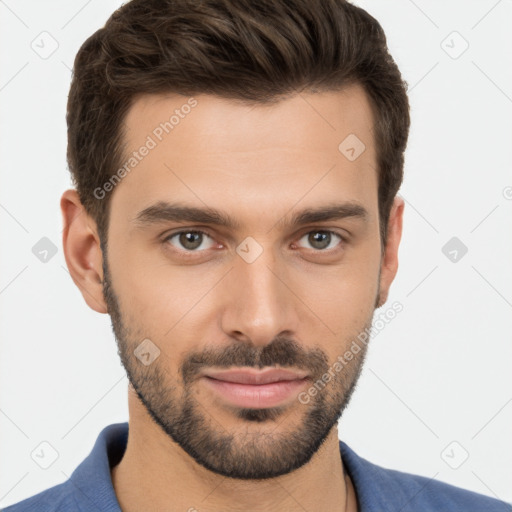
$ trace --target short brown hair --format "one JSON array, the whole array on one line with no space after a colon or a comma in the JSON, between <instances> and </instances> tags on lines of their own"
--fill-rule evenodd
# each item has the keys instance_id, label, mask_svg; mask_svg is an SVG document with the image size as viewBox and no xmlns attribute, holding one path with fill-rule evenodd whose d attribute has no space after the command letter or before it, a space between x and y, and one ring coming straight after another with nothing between
<instances>
[{"instance_id":1,"label":"short brown hair","mask_svg":"<svg viewBox=\"0 0 512 512\"><path fill-rule=\"evenodd\" d=\"M74 184L84 207L97 223L100 238L106 244L110 198L98 199L93 192L108 181L123 161L123 124L126 114L136 97L142 94L169 93L192 95L203 93L253 103L270 103L303 90L340 90L345 86L357 83L363 86L372 106L379 181L378 189L381 242L385 245L389 216L394 198L402 182L404 158L410 123L407 85L388 50L385 34L377 21L364 10L342 0L132 0L115 11L104 26L87 39L76 55L67 109L68 139L67 157Z\"/></svg>"}]
</instances>

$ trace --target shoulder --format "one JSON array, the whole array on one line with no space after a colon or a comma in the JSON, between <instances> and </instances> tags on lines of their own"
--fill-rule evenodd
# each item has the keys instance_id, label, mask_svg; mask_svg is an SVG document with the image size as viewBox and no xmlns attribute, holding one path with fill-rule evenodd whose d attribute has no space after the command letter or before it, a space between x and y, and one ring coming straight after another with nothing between
<instances>
[{"instance_id":1,"label":"shoulder","mask_svg":"<svg viewBox=\"0 0 512 512\"><path fill-rule=\"evenodd\" d=\"M429 478L386 468L376 465L360 457L344 443L340 441L340 449L343 461L352 479L362 510L369 510L412 512L440 512L512 512L512 505L502 501L451 485L435 479L435 477Z\"/></svg>"},{"instance_id":2,"label":"shoulder","mask_svg":"<svg viewBox=\"0 0 512 512\"><path fill-rule=\"evenodd\" d=\"M420 510L424 511L467 512L512 512L512 505L506 503L497 499L451 485L435 479L388 469L380 468L384 474L382 479L389 482L390 487L398 490L397 494L402 499L403 512Z\"/></svg>"},{"instance_id":3,"label":"shoulder","mask_svg":"<svg viewBox=\"0 0 512 512\"><path fill-rule=\"evenodd\" d=\"M15 504L1 510L0 512L87 512L94 510L100 510L104 512L121 512L111 480L110 468L117 464L122 457L126 446L129 426L127 422L109 425L101 431L90 454L84 459L65 482L56 485Z\"/></svg>"},{"instance_id":4,"label":"shoulder","mask_svg":"<svg viewBox=\"0 0 512 512\"><path fill-rule=\"evenodd\" d=\"M24 500L0 510L0 512L51 512L78 511L79 509L74 499L73 493L70 488L70 480L45 490Z\"/></svg>"}]
</instances>

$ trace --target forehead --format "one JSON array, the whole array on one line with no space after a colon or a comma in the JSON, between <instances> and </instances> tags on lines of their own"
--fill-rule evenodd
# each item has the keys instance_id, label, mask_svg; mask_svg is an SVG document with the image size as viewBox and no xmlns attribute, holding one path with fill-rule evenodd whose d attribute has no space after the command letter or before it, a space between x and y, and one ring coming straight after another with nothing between
<instances>
[{"instance_id":1,"label":"forehead","mask_svg":"<svg viewBox=\"0 0 512 512\"><path fill-rule=\"evenodd\" d=\"M358 135L368 145L372 146L373 142L370 137L374 122L369 99L362 86L355 84L340 91L297 94L275 103L245 103L239 100L228 99L210 95L198 95L193 98L175 94L145 95L138 97L131 106L125 119L125 139L129 148L135 148L145 135L150 135L158 141L171 144L170 140L164 141L160 139L179 139L183 153L192 150L204 152L230 152L251 151L278 146L300 146L321 151L332 150L333 143L351 133Z\"/></svg>"},{"instance_id":2,"label":"forehead","mask_svg":"<svg viewBox=\"0 0 512 512\"><path fill-rule=\"evenodd\" d=\"M125 166L125 175L113 191L112 212L119 211L131 219L142 209L160 201L179 202L197 206L209 206L219 209L236 200L237 214L255 212L277 213L276 209L288 210L300 201L302 207L321 202L330 203L344 199L376 206L377 188L376 155L373 137L374 119L370 103L362 87L355 85L341 91L298 94L274 104L247 104L210 95L198 95L193 98L177 95L146 95L136 100L126 116L124 126L126 147Z\"/></svg>"}]
</instances>

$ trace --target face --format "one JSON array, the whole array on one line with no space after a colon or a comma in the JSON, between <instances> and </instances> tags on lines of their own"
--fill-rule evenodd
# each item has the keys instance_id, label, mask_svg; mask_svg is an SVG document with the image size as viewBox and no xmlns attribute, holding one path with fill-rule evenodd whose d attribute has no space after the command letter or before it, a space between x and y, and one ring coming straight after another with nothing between
<instances>
[{"instance_id":1,"label":"face","mask_svg":"<svg viewBox=\"0 0 512 512\"><path fill-rule=\"evenodd\" d=\"M355 386L366 351L364 345L341 370L336 364L370 324L380 293L386 293L393 276L382 275L377 192L378 187L371 107L362 89L355 86L340 92L302 94L269 106L250 106L202 94L191 99L173 95L140 97L125 118L128 154L138 150L137 162L111 192L108 253L103 261L103 291L121 356L133 388L155 422L197 462L216 473L235 478L267 478L285 474L308 462L337 422ZM349 134L355 134L366 148L357 158L338 147ZM162 124L175 112L171 127Z\"/></svg>"}]
</instances>

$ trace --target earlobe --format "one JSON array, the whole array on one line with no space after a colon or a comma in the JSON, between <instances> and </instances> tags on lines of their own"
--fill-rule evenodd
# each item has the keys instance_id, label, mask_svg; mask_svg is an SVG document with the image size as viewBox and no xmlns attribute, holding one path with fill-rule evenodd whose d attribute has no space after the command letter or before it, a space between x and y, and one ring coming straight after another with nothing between
<instances>
[{"instance_id":1,"label":"earlobe","mask_svg":"<svg viewBox=\"0 0 512 512\"><path fill-rule=\"evenodd\" d=\"M377 307L381 307L387 300L391 284L395 277L398 269L398 251L402 233L404 201L401 197L396 196L392 206L388 223L388 231L386 245L383 253L381 262L380 285L380 289Z\"/></svg>"},{"instance_id":2,"label":"earlobe","mask_svg":"<svg viewBox=\"0 0 512 512\"><path fill-rule=\"evenodd\" d=\"M103 269L102 265L103 261L99 238L94 220L89 216L82 205L77 192L72 188L63 193L60 204L63 220L63 249L68 269L74 282L80 290L87 304L94 310L100 313L107 313L107 308L103 294Z\"/></svg>"}]
</instances>

